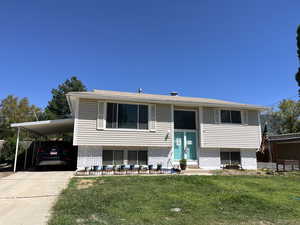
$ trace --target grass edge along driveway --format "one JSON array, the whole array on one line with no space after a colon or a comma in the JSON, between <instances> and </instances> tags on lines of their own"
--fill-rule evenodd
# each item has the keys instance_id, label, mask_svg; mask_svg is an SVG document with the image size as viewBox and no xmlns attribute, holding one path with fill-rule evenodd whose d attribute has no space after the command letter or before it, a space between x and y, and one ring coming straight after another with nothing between
<instances>
[{"instance_id":1,"label":"grass edge along driveway","mask_svg":"<svg viewBox=\"0 0 300 225\"><path fill-rule=\"evenodd\" d=\"M141 224L171 225L222 224L300 224L300 176L179 176L130 176L116 177L80 178L73 178L67 189L63 191L53 210L49 225L71 225L114 224L118 225Z\"/></svg>"}]
</instances>

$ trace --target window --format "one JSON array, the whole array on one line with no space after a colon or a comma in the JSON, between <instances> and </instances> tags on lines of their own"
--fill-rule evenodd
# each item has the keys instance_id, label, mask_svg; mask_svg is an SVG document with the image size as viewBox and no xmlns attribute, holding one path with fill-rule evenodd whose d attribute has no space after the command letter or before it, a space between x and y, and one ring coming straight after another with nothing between
<instances>
[{"instance_id":1,"label":"window","mask_svg":"<svg viewBox=\"0 0 300 225\"><path fill-rule=\"evenodd\" d=\"M147 130L148 128L148 105L127 104L107 103L107 109L106 128L117 128L136 129L140 129Z\"/></svg>"},{"instance_id":2,"label":"window","mask_svg":"<svg viewBox=\"0 0 300 225\"><path fill-rule=\"evenodd\" d=\"M137 164L138 160L138 158L137 151L128 151L128 164L131 165Z\"/></svg>"},{"instance_id":3,"label":"window","mask_svg":"<svg viewBox=\"0 0 300 225\"><path fill-rule=\"evenodd\" d=\"M104 150L103 153L103 165L113 165L113 151L109 150Z\"/></svg>"},{"instance_id":4,"label":"window","mask_svg":"<svg viewBox=\"0 0 300 225\"><path fill-rule=\"evenodd\" d=\"M195 111L191 111L175 110L174 113L174 128L177 129L196 129L196 120Z\"/></svg>"},{"instance_id":5,"label":"window","mask_svg":"<svg viewBox=\"0 0 300 225\"><path fill-rule=\"evenodd\" d=\"M240 111L226 110L221 110L221 122L224 123L230 123L241 124L241 113Z\"/></svg>"},{"instance_id":6,"label":"window","mask_svg":"<svg viewBox=\"0 0 300 225\"><path fill-rule=\"evenodd\" d=\"M137 125L138 113L138 105L120 104L118 104L118 128L128 128L137 129L138 123Z\"/></svg>"},{"instance_id":7,"label":"window","mask_svg":"<svg viewBox=\"0 0 300 225\"><path fill-rule=\"evenodd\" d=\"M241 161L240 152L221 152L220 154L221 160L221 164L241 164Z\"/></svg>"},{"instance_id":8,"label":"window","mask_svg":"<svg viewBox=\"0 0 300 225\"><path fill-rule=\"evenodd\" d=\"M120 150L103 150L103 165L120 165L124 163L124 151Z\"/></svg>"},{"instance_id":9,"label":"window","mask_svg":"<svg viewBox=\"0 0 300 225\"><path fill-rule=\"evenodd\" d=\"M148 164L147 157L148 159L147 155L147 151L130 151L132 150L128 151L128 164L132 165L135 164L142 165L146 165Z\"/></svg>"},{"instance_id":10,"label":"window","mask_svg":"<svg viewBox=\"0 0 300 225\"><path fill-rule=\"evenodd\" d=\"M109 103L107 103L107 110L106 127L109 128L116 128L117 126L117 104Z\"/></svg>"}]
</instances>

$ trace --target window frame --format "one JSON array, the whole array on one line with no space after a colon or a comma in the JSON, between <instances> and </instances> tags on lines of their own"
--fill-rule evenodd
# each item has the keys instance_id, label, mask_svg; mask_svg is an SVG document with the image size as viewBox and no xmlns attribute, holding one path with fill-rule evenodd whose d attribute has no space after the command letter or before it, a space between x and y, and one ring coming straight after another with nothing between
<instances>
[{"instance_id":1,"label":"window frame","mask_svg":"<svg viewBox=\"0 0 300 225\"><path fill-rule=\"evenodd\" d=\"M242 162L241 151L233 151L227 150L225 151L221 151L220 154L220 161L221 165L227 165L225 164L227 163L223 164L222 161L221 154L224 153L229 153L229 165L233 165L235 163L233 162L232 161L232 155L230 154L235 153L239 153L239 163L241 166Z\"/></svg>"},{"instance_id":2,"label":"window frame","mask_svg":"<svg viewBox=\"0 0 300 225\"><path fill-rule=\"evenodd\" d=\"M181 131L197 131L198 129L198 113L197 109L193 109L179 108L174 107L173 110L172 114L173 120L173 124L174 130ZM195 112L195 129L176 129L175 126L175 111L191 111Z\"/></svg>"},{"instance_id":3,"label":"window frame","mask_svg":"<svg viewBox=\"0 0 300 225\"><path fill-rule=\"evenodd\" d=\"M112 164L106 164L109 165L120 165L124 164L125 160L125 150L111 150L103 149L102 154L102 165L104 165L104 159L103 161L104 156L104 152L107 151L112 152ZM115 161L116 161L115 152L118 152L116 151L121 152L122 152L122 163L120 164L116 164Z\"/></svg>"},{"instance_id":4,"label":"window frame","mask_svg":"<svg viewBox=\"0 0 300 225\"><path fill-rule=\"evenodd\" d=\"M129 152L135 152L136 158L136 164L134 165L148 165L149 163L149 154L148 150L127 150L127 162L131 161L129 159ZM140 164L140 160L141 162L139 155L140 152L146 152L146 157L147 155L146 160L146 164ZM131 165L130 163L129 165Z\"/></svg>"},{"instance_id":5,"label":"window frame","mask_svg":"<svg viewBox=\"0 0 300 225\"><path fill-rule=\"evenodd\" d=\"M243 115L242 110L236 109L220 109L219 112L220 112L219 115L219 120L221 124L225 124L238 125L242 125L243 123ZM233 123L232 120L232 111L236 111L240 113L241 122L239 123ZM230 113L230 122L222 122L222 111L229 111Z\"/></svg>"},{"instance_id":6,"label":"window frame","mask_svg":"<svg viewBox=\"0 0 300 225\"><path fill-rule=\"evenodd\" d=\"M144 103L126 102L110 101L106 101L105 120L105 126L104 130L111 130L128 131L137 131L142 132L149 131L150 129L150 110L151 104ZM118 106L119 104L130 105L135 105L139 106L140 105L147 106L147 111L148 111L147 115L148 119L148 128L146 129L139 129L139 107L137 107L137 128L120 128L118 127L119 123L118 122L119 106ZM110 104L108 103L117 104L116 121L116 128L108 128L107 125L107 104Z\"/></svg>"}]
</instances>

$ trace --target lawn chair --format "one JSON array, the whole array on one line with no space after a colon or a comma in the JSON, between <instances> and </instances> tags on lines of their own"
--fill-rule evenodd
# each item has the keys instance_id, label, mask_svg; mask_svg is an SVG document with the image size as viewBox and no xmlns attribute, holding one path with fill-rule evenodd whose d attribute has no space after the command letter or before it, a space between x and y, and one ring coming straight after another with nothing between
<instances>
[{"instance_id":1,"label":"lawn chair","mask_svg":"<svg viewBox=\"0 0 300 225\"><path fill-rule=\"evenodd\" d=\"M84 173L85 175L89 175L90 173L90 169L91 171L90 167L85 167L84 169Z\"/></svg>"},{"instance_id":2,"label":"lawn chair","mask_svg":"<svg viewBox=\"0 0 300 225\"><path fill-rule=\"evenodd\" d=\"M100 168L97 164L96 166L93 166L91 171L90 172L91 175L97 175L101 174L101 166Z\"/></svg>"},{"instance_id":3,"label":"lawn chair","mask_svg":"<svg viewBox=\"0 0 300 225\"><path fill-rule=\"evenodd\" d=\"M102 169L102 175L107 175L115 173L114 172L114 165L105 165L107 166L103 166Z\"/></svg>"},{"instance_id":4,"label":"lawn chair","mask_svg":"<svg viewBox=\"0 0 300 225\"><path fill-rule=\"evenodd\" d=\"M124 166L125 174L131 174L131 166L130 165L126 165Z\"/></svg>"},{"instance_id":5,"label":"lawn chair","mask_svg":"<svg viewBox=\"0 0 300 225\"><path fill-rule=\"evenodd\" d=\"M156 168L156 173L161 174L162 172L162 165L160 164L158 164Z\"/></svg>"},{"instance_id":6,"label":"lawn chair","mask_svg":"<svg viewBox=\"0 0 300 225\"><path fill-rule=\"evenodd\" d=\"M148 172L148 166L146 165L140 165L139 170L139 174L147 174Z\"/></svg>"},{"instance_id":7,"label":"lawn chair","mask_svg":"<svg viewBox=\"0 0 300 225\"><path fill-rule=\"evenodd\" d=\"M114 169L114 174L118 175L122 175L125 174L125 165L116 165Z\"/></svg>"},{"instance_id":8,"label":"lawn chair","mask_svg":"<svg viewBox=\"0 0 300 225\"><path fill-rule=\"evenodd\" d=\"M139 172L140 166L135 164L136 165L131 165L131 170L133 174L138 174Z\"/></svg>"},{"instance_id":9,"label":"lawn chair","mask_svg":"<svg viewBox=\"0 0 300 225\"><path fill-rule=\"evenodd\" d=\"M152 164L151 164L149 165L148 166L149 174L154 174L155 172L154 168Z\"/></svg>"}]
</instances>

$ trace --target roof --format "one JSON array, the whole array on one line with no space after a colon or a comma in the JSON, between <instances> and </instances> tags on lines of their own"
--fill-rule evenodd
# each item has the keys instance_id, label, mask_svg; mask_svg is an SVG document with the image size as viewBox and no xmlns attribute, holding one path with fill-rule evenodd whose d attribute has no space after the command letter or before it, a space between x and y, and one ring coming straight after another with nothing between
<instances>
[{"instance_id":1,"label":"roof","mask_svg":"<svg viewBox=\"0 0 300 225\"><path fill-rule=\"evenodd\" d=\"M287 141L296 140L300 140L300 133L287 133L289 134L274 135L270 135L268 138L269 141L274 141L272 142L279 141Z\"/></svg>"},{"instance_id":2,"label":"roof","mask_svg":"<svg viewBox=\"0 0 300 225\"><path fill-rule=\"evenodd\" d=\"M74 119L58 119L60 120L55 120L37 121L33 122L15 123L11 124L11 127L19 127L24 128L38 134L43 135L48 135L60 133L73 132L74 126Z\"/></svg>"},{"instance_id":3,"label":"roof","mask_svg":"<svg viewBox=\"0 0 300 225\"><path fill-rule=\"evenodd\" d=\"M94 99L120 100L125 101L145 102L150 103L161 103L176 104L196 106L219 107L228 107L248 109L263 111L268 109L268 107L255 105L246 104L233 102L214 99L193 97L176 96L164 95L152 94L140 93L124 92L104 90L96 90L89 92L69 92L66 97L74 97ZM70 100L69 103L73 101Z\"/></svg>"}]
</instances>

